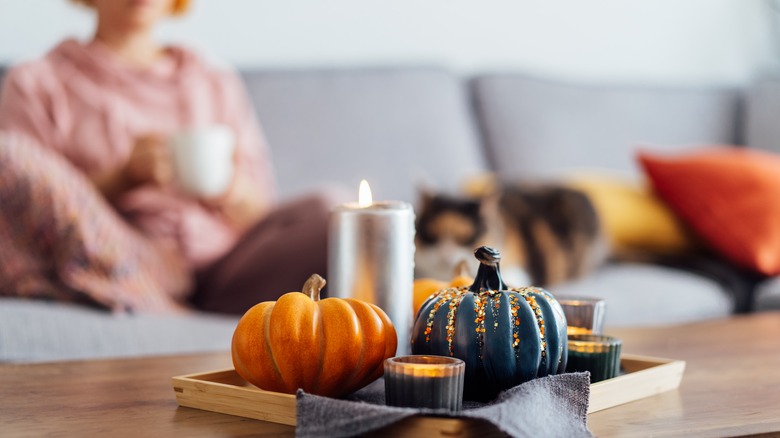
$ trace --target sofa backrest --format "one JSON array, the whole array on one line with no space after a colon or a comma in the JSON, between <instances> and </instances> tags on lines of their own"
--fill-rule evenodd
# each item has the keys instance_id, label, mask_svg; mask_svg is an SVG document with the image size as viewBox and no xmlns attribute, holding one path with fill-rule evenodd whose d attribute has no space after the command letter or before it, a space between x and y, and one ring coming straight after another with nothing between
<instances>
[{"instance_id":1,"label":"sofa backrest","mask_svg":"<svg viewBox=\"0 0 780 438\"><path fill-rule=\"evenodd\" d=\"M745 139L748 146L776 152L780 152L780 76L762 78L753 83L747 92L745 126Z\"/></svg>"},{"instance_id":2,"label":"sofa backrest","mask_svg":"<svg viewBox=\"0 0 780 438\"><path fill-rule=\"evenodd\" d=\"M356 191L360 179L367 178L377 199L398 199L414 202L417 197L417 183L430 183L439 189L452 190L461 182L464 175L487 170L475 122L472 116L464 83L460 78L443 70L422 68L356 69L287 72L245 71L244 78L271 147L281 194L287 196L317 187L324 182L334 181Z\"/></svg>"},{"instance_id":3,"label":"sofa backrest","mask_svg":"<svg viewBox=\"0 0 780 438\"><path fill-rule=\"evenodd\" d=\"M510 180L554 175L574 168L607 169L636 173L633 154L641 144L653 150L679 150L695 145L742 143L742 91L729 88L650 88L621 86L593 86L536 79L517 74L485 75L473 78L467 91L462 79L444 70L427 68L358 69L281 71L245 70L243 76L272 150L281 196L287 197L322 185L330 180L352 189L363 177L371 183L377 199L416 200L416 184L423 182L448 191L456 188L467 175L494 169ZM774 121L780 108L780 81L773 79L754 83L748 94L745 140L749 146L780 150L780 124ZM0 65L0 82L5 70Z\"/></svg>"},{"instance_id":4,"label":"sofa backrest","mask_svg":"<svg viewBox=\"0 0 780 438\"><path fill-rule=\"evenodd\" d=\"M694 145L735 144L739 143L740 91L735 89L655 88L580 85L530 78L524 75L505 74L483 76L473 79L474 97L488 155L494 167L505 179L516 180L553 176L574 169L606 169L628 173L638 172L634 162L634 152L640 145L654 151L670 151L688 148Z\"/></svg>"}]
</instances>

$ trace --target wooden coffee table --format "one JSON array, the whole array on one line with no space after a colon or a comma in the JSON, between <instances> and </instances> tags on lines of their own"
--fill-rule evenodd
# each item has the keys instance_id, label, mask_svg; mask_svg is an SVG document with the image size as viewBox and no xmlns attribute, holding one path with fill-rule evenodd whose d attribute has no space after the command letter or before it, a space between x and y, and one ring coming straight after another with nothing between
<instances>
[{"instance_id":1,"label":"wooden coffee table","mask_svg":"<svg viewBox=\"0 0 780 438\"><path fill-rule=\"evenodd\" d=\"M182 356L55 363L30 365L0 364L0 437L57 435L70 436L285 436L294 434L291 427L177 406L171 384L172 376L231 366L229 353ZM592 414L588 425L597 436L736 436L780 432L780 313L766 313L669 328L617 330L610 333L623 339L625 352L687 360L687 367L680 389Z\"/></svg>"}]
</instances>

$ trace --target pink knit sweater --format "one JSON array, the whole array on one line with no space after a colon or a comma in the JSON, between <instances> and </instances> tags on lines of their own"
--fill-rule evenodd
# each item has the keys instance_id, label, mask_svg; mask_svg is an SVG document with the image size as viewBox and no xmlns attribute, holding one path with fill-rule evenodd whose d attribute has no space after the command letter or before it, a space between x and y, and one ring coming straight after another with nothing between
<instances>
[{"instance_id":1,"label":"pink knit sweater","mask_svg":"<svg viewBox=\"0 0 780 438\"><path fill-rule=\"evenodd\" d=\"M43 58L17 66L6 76L0 98L0 129L23 133L63 156L88 176L116 168L128 159L135 138L151 133L170 134L182 128L217 123L230 126L236 132L238 155L238 171L253 177L263 196L274 199L274 185L267 149L241 81L234 73L213 66L192 52L180 47L170 47L168 56L150 68L142 70L129 67L98 42L84 44L68 39L56 47ZM175 241L193 268L203 267L222 255L235 244L238 234L219 213L184 195L173 186L164 188L140 187L127 193L116 203L120 213L151 237Z\"/></svg>"}]
</instances>

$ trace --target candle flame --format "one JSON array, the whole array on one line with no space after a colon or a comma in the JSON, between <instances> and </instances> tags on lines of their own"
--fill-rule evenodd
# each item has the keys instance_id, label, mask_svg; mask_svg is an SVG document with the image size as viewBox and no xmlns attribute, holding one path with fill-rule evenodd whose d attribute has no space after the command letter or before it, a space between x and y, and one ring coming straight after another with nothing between
<instances>
[{"instance_id":1,"label":"candle flame","mask_svg":"<svg viewBox=\"0 0 780 438\"><path fill-rule=\"evenodd\" d=\"M370 206L372 203L372 195L370 187L367 181L365 179L360 181L359 190L358 203L359 207L364 208Z\"/></svg>"}]
</instances>

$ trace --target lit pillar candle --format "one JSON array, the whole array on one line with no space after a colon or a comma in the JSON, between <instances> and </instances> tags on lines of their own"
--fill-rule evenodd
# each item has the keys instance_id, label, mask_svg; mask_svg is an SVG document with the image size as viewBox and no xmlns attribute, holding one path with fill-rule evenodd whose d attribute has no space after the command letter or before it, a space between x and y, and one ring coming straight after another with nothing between
<instances>
[{"instance_id":1,"label":"lit pillar candle","mask_svg":"<svg viewBox=\"0 0 780 438\"><path fill-rule=\"evenodd\" d=\"M358 203L341 204L331 214L329 236L328 295L336 297L351 297L375 304L386 312L395 326L398 336L398 354L405 354L410 348L410 335L413 316L412 304L414 265L414 214L411 204L397 201L372 202L369 185L363 180L360 186Z\"/></svg>"}]
</instances>

